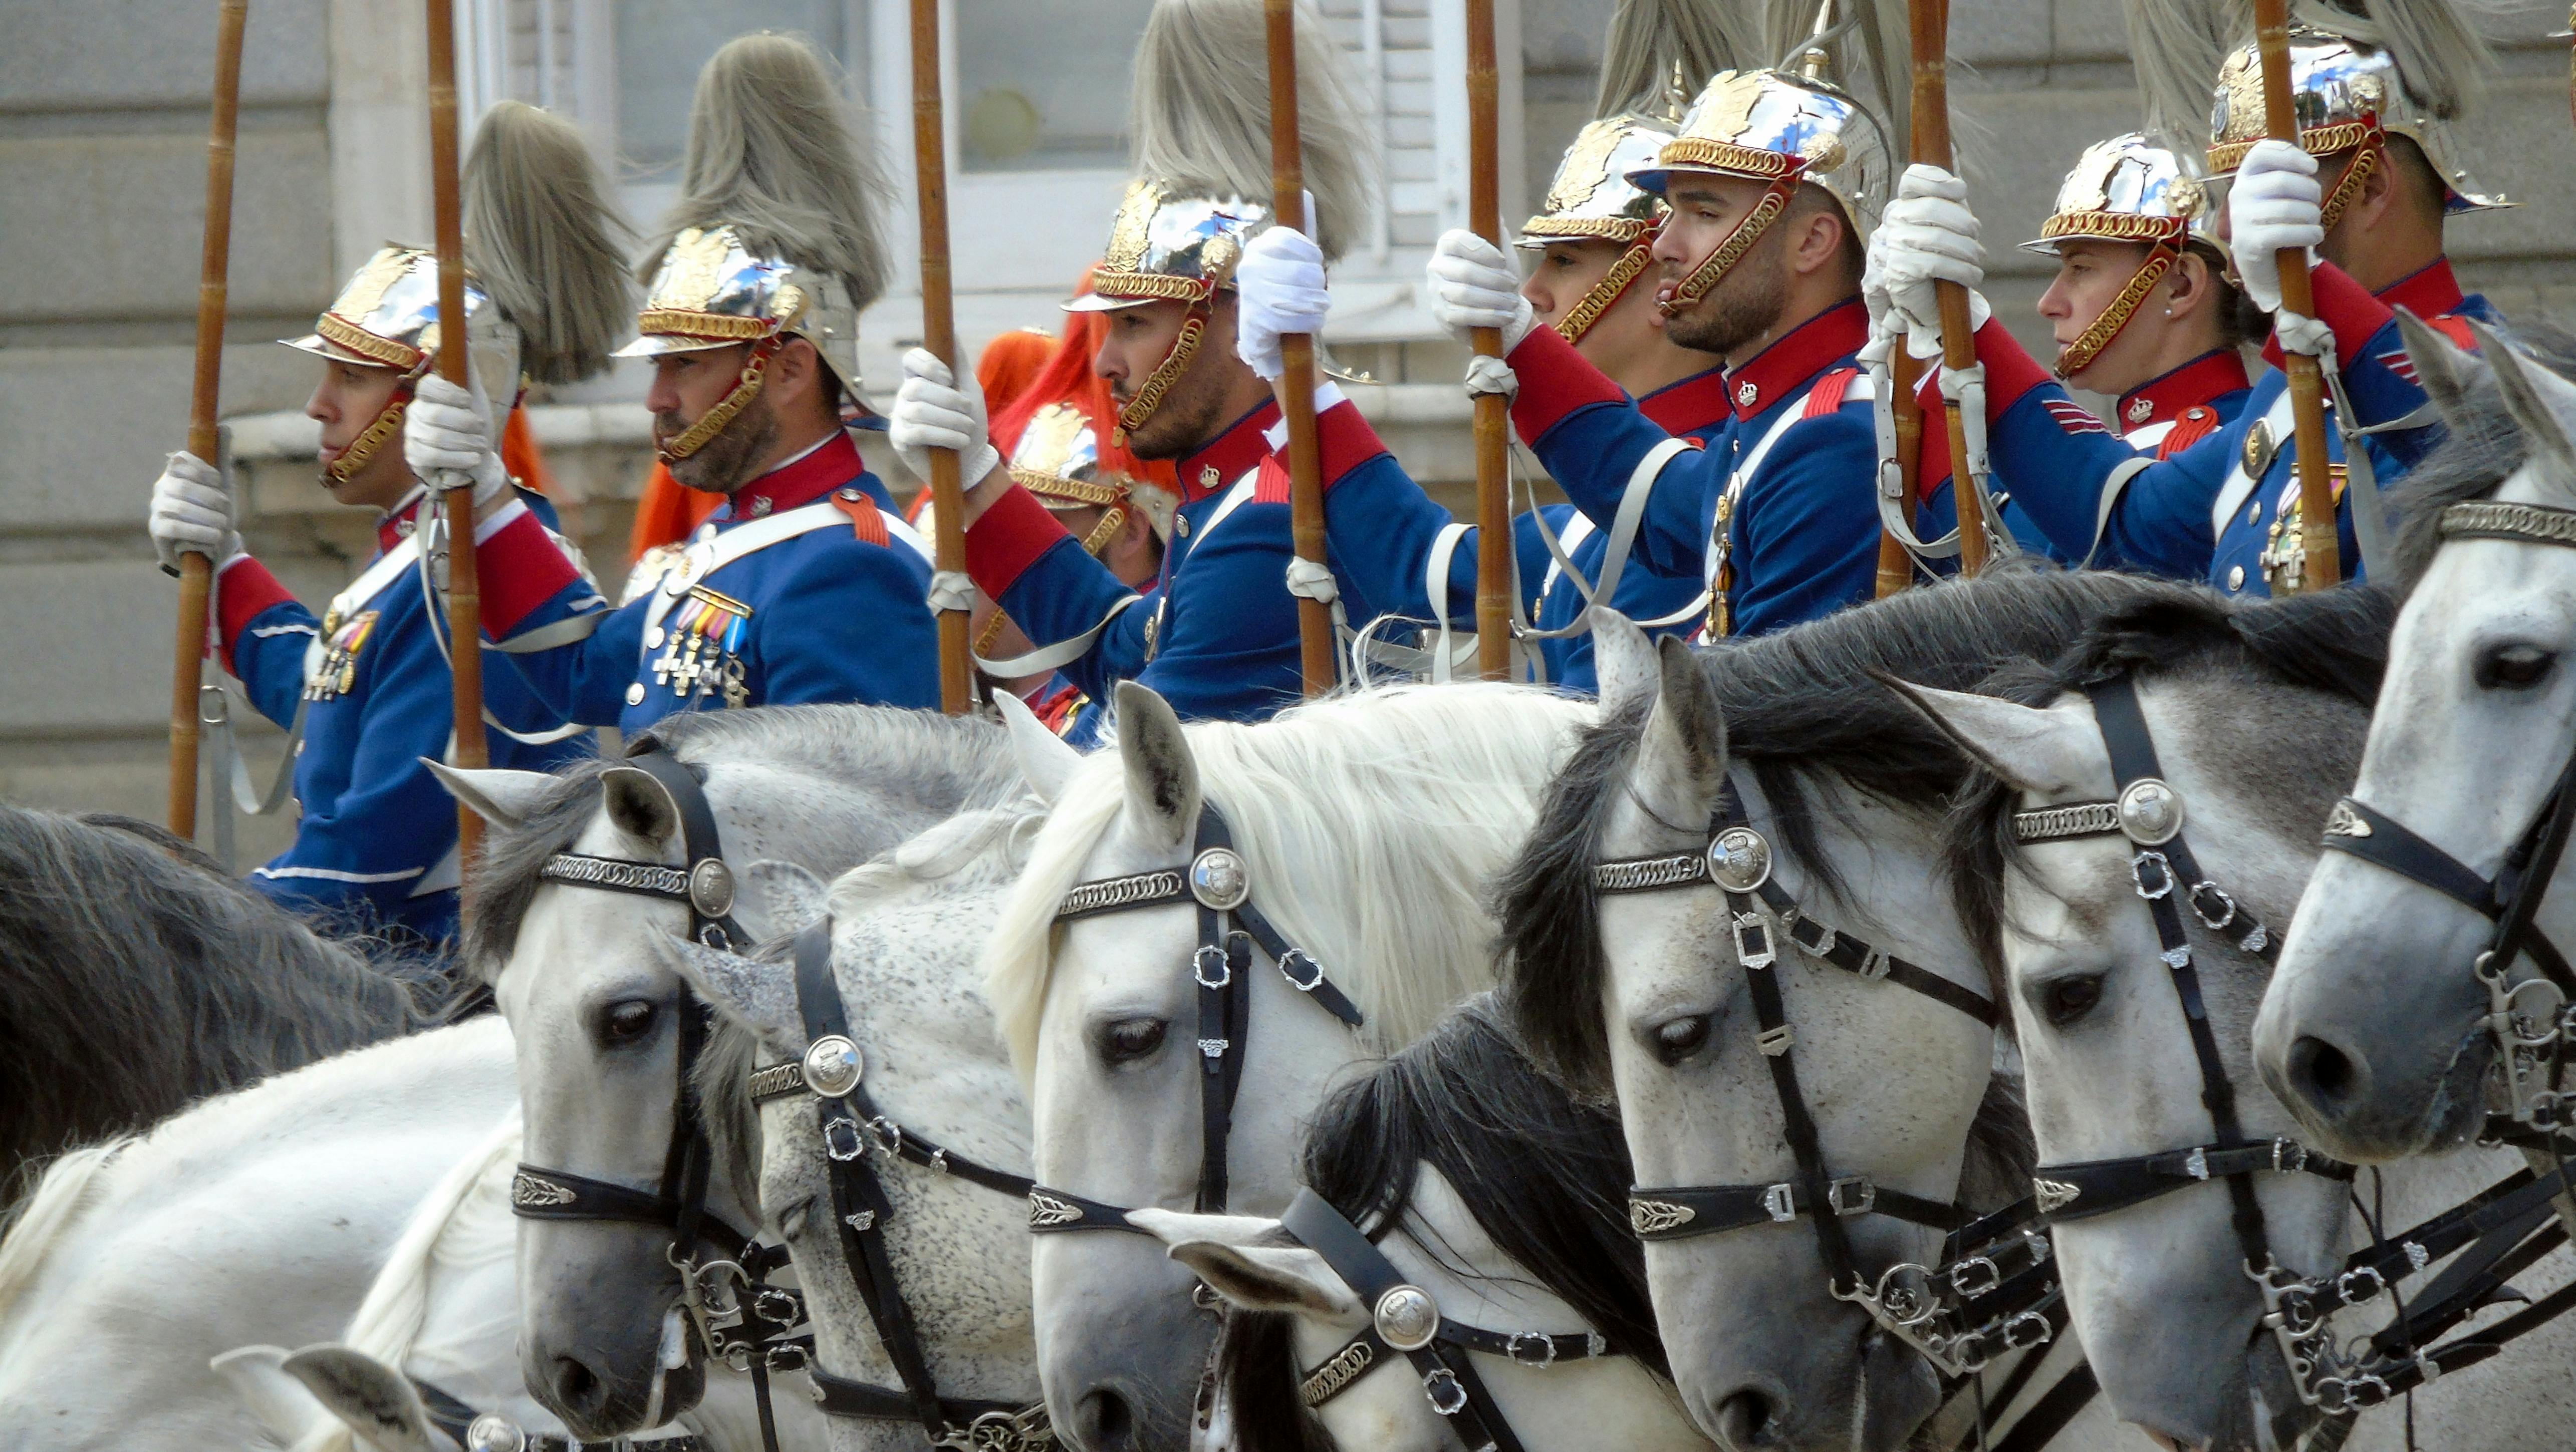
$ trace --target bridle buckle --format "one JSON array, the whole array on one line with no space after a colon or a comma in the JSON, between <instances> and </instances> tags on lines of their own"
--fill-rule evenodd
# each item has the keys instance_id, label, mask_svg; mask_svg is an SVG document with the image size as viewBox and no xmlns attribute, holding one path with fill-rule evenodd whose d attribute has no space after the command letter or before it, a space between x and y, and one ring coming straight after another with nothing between
<instances>
[{"instance_id":1,"label":"bridle buckle","mask_svg":"<svg viewBox=\"0 0 2576 1452\"><path fill-rule=\"evenodd\" d=\"M1325 975L1320 963L1302 949L1291 946L1278 961L1278 967L1290 985L1299 991L1311 994L1324 980ZM1300 976L1301 966L1305 976Z\"/></svg>"},{"instance_id":2,"label":"bridle buckle","mask_svg":"<svg viewBox=\"0 0 2576 1452\"><path fill-rule=\"evenodd\" d=\"M1454 1417L1468 1406L1468 1396L1454 1373L1444 1366L1428 1374L1423 1380L1425 1393L1434 1411L1444 1417Z\"/></svg>"},{"instance_id":3,"label":"bridle buckle","mask_svg":"<svg viewBox=\"0 0 2576 1452\"><path fill-rule=\"evenodd\" d=\"M1836 1215L1847 1216L1869 1213L1874 1209L1876 1192L1874 1184L1865 1176L1851 1176L1830 1181L1827 1191L1827 1204Z\"/></svg>"},{"instance_id":4,"label":"bridle buckle","mask_svg":"<svg viewBox=\"0 0 2576 1452\"><path fill-rule=\"evenodd\" d=\"M1793 1186L1786 1181L1768 1185L1762 1193L1761 1205L1774 1222L1787 1222L1796 1219L1796 1212Z\"/></svg>"},{"instance_id":5,"label":"bridle buckle","mask_svg":"<svg viewBox=\"0 0 2576 1452\"><path fill-rule=\"evenodd\" d=\"M2132 874L2136 892L2143 899L2151 901L2167 897L2174 889L2174 879L2170 863L2163 853L2151 850L2140 850L2132 859ZM2149 868L2152 863L2152 883Z\"/></svg>"},{"instance_id":6,"label":"bridle buckle","mask_svg":"<svg viewBox=\"0 0 2576 1452\"><path fill-rule=\"evenodd\" d=\"M2223 930L2233 924L2239 915L2239 905L2232 895L2212 881L2204 880L2190 889L2187 898L2195 915L2207 927L2213 930ZM2203 906L2204 895L2215 898L2222 909L2215 914Z\"/></svg>"},{"instance_id":7,"label":"bridle buckle","mask_svg":"<svg viewBox=\"0 0 2576 1452\"><path fill-rule=\"evenodd\" d=\"M849 1163L862 1158L866 1151L867 1145L861 1128L855 1120L845 1117L835 1117L824 1124L822 1133L828 1158L838 1163Z\"/></svg>"},{"instance_id":8,"label":"bridle buckle","mask_svg":"<svg viewBox=\"0 0 2576 1452\"><path fill-rule=\"evenodd\" d=\"M1730 925L1739 962L1747 969L1767 968L1776 961L1776 949L1771 936L1769 922L1757 911L1743 911L1731 915Z\"/></svg>"},{"instance_id":9,"label":"bridle buckle","mask_svg":"<svg viewBox=\"0 0 2576 1452\"><path fill-rule=\"evenodd\" d=\"M1784 917L1784 924L1788 938L1798 948L1811 956L1824 957L1838 944L1838 936L1835 931L1811 918L1794 911ZM1801 935L1801 927L1812 927L1816 935L1812 940Z\"/></svg>"},{"instance_id":10,"label":"bridle buckle","mask_svg":"<svg viewBox=\"0 0 2576 1452\"><path fill-rule=\"evenodd\" d=\"M2277 1137L2272 1142L2271 1167L2275 1172L2288 1173L2302 1172L2307 1168L2310 1152L2303 1143L2283 1137Z\"/></svg>"},{"instance_id":11,"label":"bridle buckle","mask_svg":"<svg viewBox=\"0 0 2576 1452\"><path fill-rule=\"evenodd\" d=\"M1217 944L1204 944L1197 949L1193 956L1193 978L1199 987L1212 991L1226 988L1232 981L1231 958L1226 948ZM1209 966L1212 960L1214 964L1213 977Z\"/></svg>"},{"instance_id":12,"label":"bridle buckle","mask_svg":"<svg viewBox=\"0 0 2576 1452\"><path fill-rule=\"evenodd\" d=\"M1999 1266L1988 1256L1974 1256L1957 1263L1950 1268L1948 1277L1952 1292L1963 1300L1973 1300L1989 1294L1999 1287L2002 1278Z\"/></svg>"},{"instance_id":13,"label":"bridle buckle","mask_svg":"<svg viewBox=\"0 0 2576 1452\"><path fill-rule=\"evenodd\" d=\"M1557 1359L1557 1350L1554 1338L1546 1333L1523 1331L1514 1331L1506 1338L1505 1356L1515 1364L1536 1369L1548 1367ZM1534 1358L1523 1354L1520 1348L1526 1343L1535 1343L1539 1352Z\"/></svg>"}]
</instances>

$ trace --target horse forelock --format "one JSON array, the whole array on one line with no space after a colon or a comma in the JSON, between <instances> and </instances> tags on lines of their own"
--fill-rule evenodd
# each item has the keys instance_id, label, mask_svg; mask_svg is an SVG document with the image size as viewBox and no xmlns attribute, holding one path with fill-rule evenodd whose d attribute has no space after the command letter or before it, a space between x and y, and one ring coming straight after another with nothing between
<instances>
[{"instance_id":1,"label":"horse forelock","mask_svg":"<svg viewBox=\"0 0 2576 1452\"><path fill-rule=\"evenodd\" d=\"M2440 547L2439 518L2450 504L2491 497L2529 462L2522 433L2507 409L2492 374L2481 368L2472 370L2464 409L2446 417L2443 437L2407 474L2392 494L2401 519L2394 549L2393 585L2401 597L2412 592ZM2538 320L2519 320L2510 329L2509 339L2522 359L2576 381L2576 334ZM2576 479L2562 483L2576 489Z\"/></svg>"},{"instance_id":2,"label":"horse forelock","mask_svg":"<svg viewBox=\"0 0 2576 1452\"><path fill-rule=\"evenodd\" d=\"M1287 938L1317 956L1368 1021L1360 1039L1367 1052L1383 1053L1427 1031L1453 1003L1493 982L1493 924L1487 909L1488 882L1530 826L1541 794L1594 706L1520 685L1468 683L1380 690L1322 699L1256 725L1201 720L1185 727L1205 798L1222 811L1250 871L1255 902ZM1116 753L1101 753L1076 774L1048 815L986 948L987 992L1021 1073L1030 1073L1055 946L1054 911L1119 821L1128 788Z\"/></svg>"}]
</instances>

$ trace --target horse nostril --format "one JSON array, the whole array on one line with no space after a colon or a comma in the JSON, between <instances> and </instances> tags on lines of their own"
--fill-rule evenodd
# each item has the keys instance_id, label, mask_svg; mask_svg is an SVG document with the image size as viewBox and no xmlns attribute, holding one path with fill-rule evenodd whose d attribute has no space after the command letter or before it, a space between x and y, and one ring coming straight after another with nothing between
<instances>
[{"instance_id":1,"label":"horse nostril","mask_svg":"<svg viewBox=\"0 0 2576 1452\"><path fill-rule=\"evenodd\" d=\"M583 1414L596 1413L605 1399L604 1383L590 1368L572 1357L558 1357L555 1362L554 1381L558 1404L564 1408Z\"/></svg>"},{"instance_id":2,"label":"horse nostril","mask_svg":"<svg viewBox=\"0 0 2576 1452\"><path fill-rule=\"evenodd\" d=\"M1734 1452L1758 1452L1780 1446L1780 1431L1777 1410L1771 1398L1760 1390L1748 1387L1735 1392L1723 1400L1717 1408L1718 1433L1723 1444Z\"/></svg>"},{"instance_id":3,"label":"horse nostril","mask_svg":"<svg viewBox=\"0 0 2576 1452\"><path fill-rule=\"evenodd\" d=\"M1117 1391L1105 1387L1093 1389L1080 1398L1076 1405L1077 1443L1087 1452L1128 1452L1135 1440L1136 1418L1126 1399Z\"/></svg>"},{"instance_id":4,"label":"horse nostril","mask_svg":"<svg viewBox=\"0 0 2576 1452\"><path fill-rule=\"evenodd\" d=\"M2292 1044L2288 1058L2288 1073L2293 1090L2318 1108L2329 1111L2338 1110L2353 1099L2361 1074L2355 1062L2339 1048L2314 1036L2302 1036Z\"/></svg>"}]
</instances>

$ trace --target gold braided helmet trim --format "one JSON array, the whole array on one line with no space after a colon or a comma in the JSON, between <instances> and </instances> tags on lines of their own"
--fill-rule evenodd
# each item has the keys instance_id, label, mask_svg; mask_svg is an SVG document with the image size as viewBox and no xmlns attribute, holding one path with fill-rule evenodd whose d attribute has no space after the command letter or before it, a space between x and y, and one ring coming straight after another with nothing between
<instances>
[{"instance_id":1,"label":"gold braided helmet trim","mask_svg":"<svg viewBox=\"0 0 2576 1452\"><path fill-rule=\"evenodd\" d=\"M2444 183L2446 214L2488 210L2515 205L2500 194L2488 194L2449 157L2443 125L2410 100L2390 54L2312 28L2296 25L2290 33L2290 77L2301 148L2320 159L2358 150L2360 154L2325 209L2329 228L2385 146L2385 133L2404 135L2415 142ZM2233 175L2253 143L2267 135L2259 52L2250 44L2227 56L2214 93L2207 160L2213 176Z\"/></svg>"},{"instance_id":2,"label":"gold braided helmet trim","mask_svg":"<svg viewBox=\"0 0 2576 1452\"><path fill-rule=\"evenodd\" d=\"M758 343L790 335L807 339L848 392L858 393L856 310L841 279L788 258L753 252L731 224L682 229L666 248L638 318L638 336L613 356L646 358Z\"/></svg>"},{"instance_id":3,"label":"gold braided helmet trim","mask_svg":"<svg viewBox=\"0 0 2576 1452\"><path fill-rule=\"evenodd\" d=\"M1664 210L1661 198L1630 181L1629 172L1651 169L1674 134L1670 124L1631 115L1590 122L1580 130L1561 159L1541 209L1521 228L1525 248L1553 240L1594 238L1631 243L1661 220Z\"/></svg>"},{"instance_id":4,"label":"gold braided helmet trim","mask_svg":"<svg viewBox=\"0 0 2576 1452\"><path fill-rule=\"evenodd\" d=\"M388 243L360 267L316 321L314 333L280 342L326 360L397 371L404 380L377 416L324 471L333 481L345 481L361 470L387 441L399 435L415 380L427 371L441 342L437 255L431 250ZM469 276L464 290L470 369L488 399L501 411L515 405L520 385L519 335Z\"/></svg>"},{"instance_id":5,"label":"gold braided helmet trim","mask_svg":"<svg viewBox=\"0 0 2576 1452\"><path fill-rule=\"evenodd\" d=\"M2066 379L2090 366L2128 324L2155 287L2174 268L2187 241L2202 241L2226 254L2208 227L2212 209L2207 189L2190 162L2141 133L2128 133L2089 146L2063 181L2053 211L2042 225L2040 238L2021 244L2025 250L2059 256L2062 242L2083 240L2146 245L2148 254L2121 289L2077 337L2062 347L2055 372Z\"/></svg>"}]
</instances>

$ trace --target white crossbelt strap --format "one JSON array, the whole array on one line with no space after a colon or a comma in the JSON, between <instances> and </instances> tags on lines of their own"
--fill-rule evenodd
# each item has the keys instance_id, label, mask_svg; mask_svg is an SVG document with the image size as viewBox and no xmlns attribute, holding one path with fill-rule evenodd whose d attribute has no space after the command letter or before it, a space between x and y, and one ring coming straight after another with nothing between
<instances>
[{"instance_id":1,"label":"white crossbelt strap","mask_svg":"<svg viewBox=\"0 0 2576 1452\"><path fill-rule=\"evenodd\" d=\"M1807 402L1812 393L1811 389L1784 407L1780 416L1749 453L1743 455L1728 477L1725 497L1738 498L1766 460L1767 456L1791 428L1803 420ZM1844 394L1844 403L1874 401L1875 391L1871 379L1865 374L1852 379ZM1703 582L1713 586L1717 570L1724 561L1720 550L1712 548L1704 553Z\"/></svg>"},{"instance_id":2,"label":"white crossbelt strap","mask_svg":"<svg viewBox=\"0 0 2576 1452\"><path fill-rule=\"evenodd\" d=\"M1591 527L1589 516L1579 514L1560 543L1533 503L1532 522L1552 561L1546 584L1550 589L1560 576L1573 581L1586 606L1564 627L1543 631L1531 629L1524 633L1535 640L1574 637L1590 631L1592 609L1609 603L1628 564L1636 533L1655 484L1666 465L1693 447L1689 439L1671 438L1653 446L1635 465L1623 490L1605 545L1605 557L1599 582L1588 582L1568 553ZM1696 604L1677 615L1636 624L1650 628L1677 623L1698 613L1701 606Z\"/></svg>"},{"instance_id":3,"label":"white crossbelt strap","mask_svg":"<svg viewBox=\"0 0 2576 1452\"><path fill-rule=\"evenodd\" d=\"M1113 602L1098 622L1080 634L1018 656L997 660L974 657L977 667L1000 679L1015 679L1056 670L1086 655L1114 620L1142 597L1132 592ZM1203 524L1196 527L1197 544L1203 545L1209 534L1254 494L1256 476L1248 474L1233 487ZM1157 608L1168 608L1168 589Z\"/></svg>"},{"instance_id":4,"label":"white crossbelt strap","mask_svg":"<svg viewBox=\"0 0 2576 1452\"><path fill-rule=\"evenodd\" d=\"M2213 542L2225 533L2229 521L2245 504L2261 481L2247 473L2241 448L2214 502L2210 516ZM2293 425L2293 407L2290 394L2285 387L2261 420L2276 445L2265 462L2267 469L2271 458L2277 458L2290 438Z\"/></svg>"}]
</instances>

